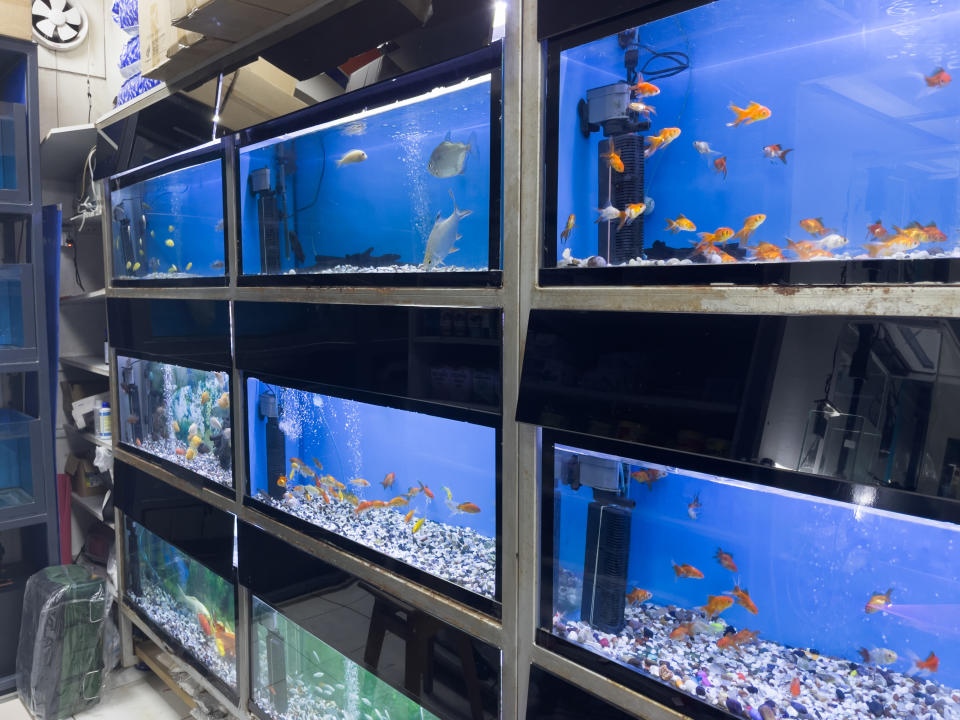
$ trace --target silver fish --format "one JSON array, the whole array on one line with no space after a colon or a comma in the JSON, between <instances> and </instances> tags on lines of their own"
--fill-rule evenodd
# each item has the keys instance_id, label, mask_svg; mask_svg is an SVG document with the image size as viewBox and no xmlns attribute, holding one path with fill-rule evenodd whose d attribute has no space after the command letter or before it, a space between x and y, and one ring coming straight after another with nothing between
<instances>
[{"instance_id":1,"label":"silver fish","mask_svg":"<svg viewBox=\"0 0 960 720\"><path fill-rule=\"evenodd\" d=\"M222 232L224 229L224 218L220 218L215 225L215 231L218 232Z\"/></svg>"},{"instance_id":2,"label":"silver fish","mask_svg":"<svg viewBox=\"0 0 960 720\"><path fill-rule=\"evenodd\" d=\"M702 155L717 154L721 154L717 151L711 149L707 141L694 141L693 144L694 148Z\"/></svg>"},{"instance_id":3,"label":"silver fish","mask_svg":"<svg viewBox=\"0 0 960 720\"><path fill-rule=\"evenodd\" d=\"M219 432L222 431L222 423L215 417L211 416L210 420L210 424L213 429Z\"/></svg>"},{"instance_id":4,"label":"silver fish","mask_svg":"<svg viewBox=\"0 0 960 720\"><path fill-rule=\"evenodd\" d=\"M448 178L463 174L467 153L472 150L476 142L475 134L471 133L467 143L453 142L449 131L444 139L433 151L428 162L428 171L437 178Z\"/></svg>"},{"instance_id":5,"label":"silver fish","mask_svg":"<svg viewBox=\"0 0 960 720\"><path fill-rule=\"evenodd\" d=\"M819 247L830 250L837 249L844 246L848 242L846 238L836 233L830 233L821 239L815 242Z\"/></svg>"},{"instance_id":6,"label":"silver fish","mask_svg":"<svg viewBox=\"0 0 960 720\"><path fill-rule=\"evenodd\" d=\"M222 434L223 439L229 444L231 441L232 432L231 428L226 428Z\"/></svg>"},{"instance_id":7,"label":"silver fish","mask_svg":"<svg viewBox=\"0 0 960 720\"><path fill-rule=\"evenodd\" d=\"M472 210L461 210L457 208L455 198L451 189L450 194L454 204L454 210L450 216L443 218L441 212L437 213L434 225L428 238L423 264L424 270L431 270L441 264L448 255L458 249L454 247L455 242L462 237L457 231L459 221L471 214Z\"/></svg>"},{"instance_id":8,"label":"silver fish","mask_svg":"<svg viewBox=\"0 0 960 720\"><path fill-rule=\"evenodd\" d=\"M199 434L199 427L197 423L193 423L188 427L187 435L188 439L195 435Z\"/></svg>"}]
</instances>

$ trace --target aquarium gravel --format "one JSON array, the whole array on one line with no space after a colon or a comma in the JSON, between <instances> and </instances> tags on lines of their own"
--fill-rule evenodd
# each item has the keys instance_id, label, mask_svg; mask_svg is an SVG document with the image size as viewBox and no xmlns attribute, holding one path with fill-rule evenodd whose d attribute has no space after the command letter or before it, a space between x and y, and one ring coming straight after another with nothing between
<instances>
[{"instance_id":1,"label":"aquarium gravel","mask_svg":"<svg viewBox=\"0 0 960 720\"><path fill-rule=\"evenodd\" d=\"M415 535L411 532L411 525L404 522L404 515L390 508L374 508L356 516L353 506L344 502L323 503L319 500L301 499L293 495L284 500L277 500L260 491L255 498L263 503L366 546L486 597L493 597L495 592L496 544L494 539L483 536L470 528L451 525L427 519Z\"/></svg>"},{"instance_id":2,"label":"aquarium gravel","mask_svg":"<svg viewBox=\"0 0 960 720\"><path fill-rule=\"evenodd\" d=\"M567 621L560 612L554 619L553 630L557 635L682 690L739 717L767 717L758 710L764 703L776 711L773 717L818 718L825 720L865 720L876 717L960 719L960 690L942 686L929 676L921 677L818 654L815 650L793 648L761 638L753 643L721 650L716 646L719 638L734 631L732 626L675 640L668 636L680 623L703 619L700 612L646 603L625 608L626 626L617 634L601 632L582 621ZM795 696L790 690L795 677L799 682L799 692Z\"/></svg>"},{"instance_id":3,"label":"aquarium gravel","mask_svg":"<svg viewBox=\"0 0 960 720\"><path fill-rule=\"evenodd\" d=\"M143 611L152 622L176 640L207 668L232 688L236 688L236 663L224 656L220 656L213 641L203 631L195 616L162 588L155 586L147 586L141 596L127 590L127 597L131 603Z\"/></svg>"},{"instance_id":4,"label":"aquarium gravel","mask_svg":"<svg viewBox=\"0 0 960 720\"><path fill-rule=\"evenodd\" d=\"M182 449L182 445L170 438L165 440L158 441L143 439L140 448L153 455L160 457L199 474L221 485L229 488L233 488L233 479L231 470L221 466L215 453L213 452L198 454L191 460L187 460L185 456L176 453L177 447Z\"/></svg>"},{"instance_id":5,"label":"aquarium gravel","mask_svg":"<svg viewBox=\"0 0 960 720\"><path fill-rule=\"evenodd\" d=\"M403 273L415 273L426 272L421 264L396 264L385 266L361 266L344 264L322 269L313 269L305 268L288 270L287 275L304 274L331 274L354 273L380 274ZM487 272L490 268L484 267L466 267L451 265L441 265L428 271L432 273L447 272Z\"/></svg>"}]
</instances>

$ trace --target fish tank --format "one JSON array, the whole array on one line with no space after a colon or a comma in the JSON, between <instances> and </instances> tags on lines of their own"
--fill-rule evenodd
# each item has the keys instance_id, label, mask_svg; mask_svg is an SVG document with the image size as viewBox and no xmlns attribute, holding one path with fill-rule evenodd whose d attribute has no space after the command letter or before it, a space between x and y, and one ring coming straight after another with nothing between
<instances>
[{"instance_id":1,"label":"fish tank","mask_svg":"<svg viewBox=\"0 0 960 720\"><path fill-rule=\"evenodd\" d=\"M6 362L15 362L19 360L29 360L36 346L35 324L31 302L24 302L24 298L31 298L33 291L33 267L28 264L0 265L0 351L6 358Z\"/></svg>"},{"instance_id":2,"label":"fish tank","mask_svg":"<svg viewBox=\"0 0 960 720\"><path fill-rule=\"evenodd\" d=\"M160 634L169 639L196 665L232 694L236 692L237 651L236 636L236 585L130 518L125 517L125 601Z\"/></svg>"},{"instance_id":3,"label":"fish tank","mask_svg":"<svg viewBox=\"0 0 960 720\"><path fill-rule=\"evenodd\" d=\"M303 112L242 132L238 155L242 283L254 284L297 283L332 284L500 284L500 42L493 46L432 68L411 72L397 79L352 92Z\"/></svg>"},{"instance_id":4,"label":"fish tank","mask_svg":"<svg viewBox=\"0 0 960 720\"><path fill-rule=\"evenodd\" d=\"M113 278L116 285L163 284L226 285L226 245L224 203L224 170L221 152L218 145L207 146L117 175L109 179Z\"/></svg>"},{"instance_id":5,"label":"fish tank","mask_svg":"<svg viewBox=\"0 0 960 720\"><path fill-rule=\"evenodd\" d=\"M960 166L953 148L960 101L952 76L959 62L950 40L960 29L960 13L952 3L881 0L841 4L802 0L784 5L757 0L720 0L651 6L615 20L557 34L546 42L544 247L540 280L544 284L624 284L948 282L960 281L958 236ZM789 32L768 32L774 23Z\"/></svg>"},{"instance_id":6,"label":"fish tank","mask_svg":"<svg viewBox=\"0 0 960 720\"><path fill-rule=\"evenodd\" d=\"M246 377L250 495L257 505L308 533L320 527L328 537L419 580L438 579L446 592L498 601L499 443L497 427L311 391Z\"/></svg>"},{"instance_id":7,"label":"fish tank","mask_svg":"<svg viewBox=\"0 0 960 720\"><path fill-rule=\"evenodd\" d=\"M29 184L27 174L27 160L26 149L27 125L26 106L21 102L6 102L0 99L0 200L25 202L29 200Z\"/></svg>"},{"instance_id":8,"label":"fish tank","mask_svg":"<svg viewBox=\"0 0 960 720\"><path fill-rule=\"evenodd\" d=\"M185 470L211 482L215 488L233 488L233 455L230 401L230 376L226 371L199 369L161 361L118 354L117 361L119 406L116 421L119 442L128 448L160 460L181 474Z\"/></svg>"},{"instance_id":9,"label":"fish tank","mask_svg":"<svg viewBox=\"0 0 960 720\"><path fill-rule=\"evenodd\" d=\"M7 408L0 408L0 512L6 509L32 504L37 500L34 487L33 474L33 448L39 448L41 444L40 431L40 420L15 410Z\"/></svg>"}]
</instances>

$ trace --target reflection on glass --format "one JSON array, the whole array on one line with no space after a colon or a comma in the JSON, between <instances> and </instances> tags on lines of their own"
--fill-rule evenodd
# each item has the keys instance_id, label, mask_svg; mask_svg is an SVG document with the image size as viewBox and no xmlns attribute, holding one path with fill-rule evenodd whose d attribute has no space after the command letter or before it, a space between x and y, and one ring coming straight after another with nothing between
<instances>
[{"instance_id":1,"label":"reflection on glass","mask_svg":"<svg viewBox=\"0 0 960 720\"><path fill-rule=\"evenodd\" d=\"M957 192L960 163L954 150L960 97L950 75L960 58L951 40L960 29L960 11L953 3L880 0L842 4L803 0L784 5L763 0L720 0L561 52L558 69L559 93L556 206L556 253L558 266L713 264L959 257ZM768 32L774 23L790 30L784 33Z\"/></svg>"},{"instance_id":2,"label":"reflection on glass","mask_svg":"<svg viewBox=\"0 0 960 720\"><path fill-rule=\"evenodd\" d=\"M114 274L115 279L155 279L221 277L225 274L223 197L221 160L215 159L147 179L111 192Z\"/></svg>"},{"instance_id":3,"label":"reflection on glass","mask_svg":"<svg viewBox=\"0 0 960 720\"><path fill-rule=\"evenodd\" d=\"M243 269L246 274L452 271L489 270L491 79L488 75L409 99L240 149Z\"/></svg>"},{"instance_id":4,"label":"reflection on glass","mask_svg":"<svg viewBox=\"0 0 960 720\"><path fill-rule=\"evenodd\" d=\"M25 343L23 323L24 319L22 299L23 289L21 276L31 270L28 265L11 265L0 267L0 348L23 347Z\"/></svg>"},{"instance_id":5,"label":"reflection on glass","mask_svg":"<svg viewBox=\"0 0 960 720\"><path fill-rule=\"evenodd\" d=\"M858 504L841 503L627 458L553 445L555 526L554 617L544 619L558 636L741 717L759 715L764 704L776 711L768 717L922 717L935 705L941 718L960 713L955 697L960 680L960 573L949 549L959 540L956 526L873 509L869 489Z\"/></svg>"},{"instance_id":6,"label":"reflection on glass","mask_svg":"<svg viewBox=\"0 0 960 720\"><path fill-rule=\"evenodd\" d=\"M155 626L175 640L195 659L231 688L236 687L236 618L234 585L180 551L140 525L127 518L126 553L126 593L128 601L152 621Z\"/></svg>"},{"instance_id":7,"label":"reflection on glass","mask_svg":"<svg viewBox=\"0 0 960 720\"><path fill-rule=\"evenodd\" d=\"M268 384L251 377L247 381L251 493L258 501L487 597L494 597L496 560L496 432L493 428Z\"/></svg>"},{"instance_id":8,"label":"reflection on glass","mask_svg":"<svg viewBox=\"0 0 960 720\"><path fill-rule=\"evenodd\" d=\"M39 442L39 420L11 409L0 409L0 509L34 502L34 495L31 462L31 440Z\"/></svg>"},{"instance_id":9,"label":"reflection on glass","mask_svg":"<svg viewBox=\"0 0 960 720\"><path fill-rule=\"evenodd\" d=\"M16 126L14 117L6 117L0 116L0 189L8 190L17 188Z\"/></svg>"},{"instance_id":10,"label":"reflection on glass","mask_svg":"<svg viewBox=\"0 0 960 720\"><path fill-rule=\"evenodd\" d=\"M253 596L253 698L258 707L274 720L316 719L331 720L358 720L369 717L379 720L437 720L437 716L428 711L257 598Z\"/></svg>"},{"instance_id":11,"label":"reflection on glass","mask_svg":"<svg viewBox=\"0 0 960 720\"><path fill-rule=\"evenodd\" d=\"M120 442L134 446L150 454L184 467L226 487L232 487L232 435L230 409L229 376L227 372L201 370L137 358L118 356L118 372L120 376L119 409L119 426Z\"/></svg>"}]
</instances>

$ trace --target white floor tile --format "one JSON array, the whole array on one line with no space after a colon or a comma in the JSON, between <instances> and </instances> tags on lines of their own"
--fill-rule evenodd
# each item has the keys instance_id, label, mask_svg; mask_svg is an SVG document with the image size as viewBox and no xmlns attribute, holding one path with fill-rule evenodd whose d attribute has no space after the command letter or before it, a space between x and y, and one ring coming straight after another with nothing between
<instances>
[{"instance_id":1,"label":"white floor tile","mask_svg":"<svg viewBox=\"0 0 960 720\"><path fill-rule=\"evenodd\" d=\"M18 697L14 695L13 698L0 703L0 720L31 720L31 716L21 702Z\"/></svg>"},{"instance_id":2,"label":"white floor tile","mask_svg":"<svg viewBox=\"0 0 960 720\"><path fill-rule=\"evenodd\" d=\"M107 691L99 704L84 712L75 716L75 720L129 720L133 718L140 720L179 720L189 714L189 708L153 674L149 672L141 679Z\"/></svg>"}]
</instances>

